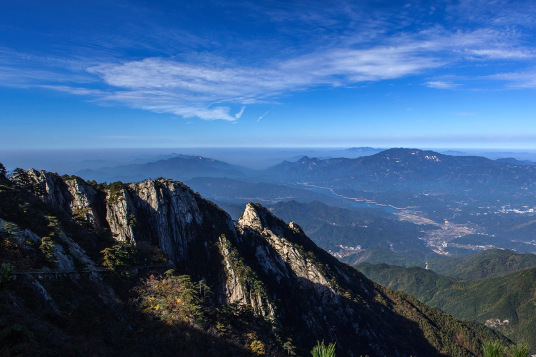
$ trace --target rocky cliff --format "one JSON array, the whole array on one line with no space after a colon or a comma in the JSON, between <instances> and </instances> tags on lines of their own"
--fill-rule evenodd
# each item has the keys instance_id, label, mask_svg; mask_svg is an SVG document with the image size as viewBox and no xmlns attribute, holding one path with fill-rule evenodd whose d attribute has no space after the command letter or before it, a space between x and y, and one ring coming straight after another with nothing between
<instances>
[{"instance_id":1,"label":"rocky cliff","mask_svg":"<svg viewBox=\"0 0 536 357\"><path fill-rule=\"evenodd\" d=\"M297 224L284 222L258 204L248 204L240 220L234 223L229 215L179 182L164 179L150 180L133 184L116 183L108 185L91 184L76 177L63 177L43 171L20 171L9 181L0 182L6 200L0 208L0 217L19 228L34 228L38 237L47 234L55 237L49 267L65 271L100 265L97 256L85 251L96 245L95 251L114 242L128 243L139 249L157 246L181 274L188 274L194 281L203 281L212 291L209 305L218 311L227 306L244 306L271 327L265 338L272 347L263 353L280 355L284 348L306 352L319 340L335 342L341 355L358 356L367 354L371 356L480 356L482 339L495 335L482 326L467 325L402 293L392 291L374 283L352 268L340 262L314 244ZM49 228L39 230L37 221L32 223L20 217L25 211L20 202L26 196L36 197L58 215L59 224L51 231L51 218L45 218ZM17 196L19 211L16 215L9 208L10 197L19 191L25 193ZM100 294L109 302L115 298L113 291L102 282ZM93 244L91 238L107 236L111 243ZM4 229L4 243L16 235ZM225 333L219 320L214 325L221 335ZM255 353L251 344L248 351ZM9 259L17 265L17 259ZM73 229L70 236L68 226Z\"/></svg>"}]
</instances>

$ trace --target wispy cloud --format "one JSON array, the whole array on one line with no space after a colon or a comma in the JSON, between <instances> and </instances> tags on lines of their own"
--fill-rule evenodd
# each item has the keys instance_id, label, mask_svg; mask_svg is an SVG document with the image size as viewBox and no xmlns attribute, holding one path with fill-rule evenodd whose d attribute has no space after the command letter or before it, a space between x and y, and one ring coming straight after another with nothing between
<instances>
[{"instance_id":1,"label":"wispy cloud","mask_svg":"<svg viewBox=\"0 0 536 357\"><path fill-rule=\"evenodd\" d=\"M245 110L245 106L242 106L242 107L239 112L235 114L235 118L238 119L240 119L243 114Z\"/></svg>"},{"instance_id":2,"label":"wispy cloud","mask_svg":"<svg viewBox=\"0 0 536 357\"><path fill-rule=\"evenodd\" d=\"M483 77L486 79L498 80L503 81L507 83L508 87L513 88L536 88L536 69L525 71L519 72L515 72L499 73Z\"/></svg>"},{"instance_id":3,"label":"wispy cloud","mask_svg":"<svg viewBox=\"0 0 536 357\"><path fill-rule=\"evenodd\" d=\"M536 57L536 52L531 49L520 49L512 48L514 49L502 48L494 48L490 49L489 48L485 49L473 49L465 50L466 54L470 55L476 59L478 58L487 59L530 59Z\"/></svg>"},{"instance_id":4,"label":"wispy cloud","mask_svg":"<svg viewBox=\"0 0 536 357\"><path fill-rule=\"evenodd\" d=\"M457 84L451 82L445 81L429 81L425 83L426 86L430 88L441 89L449 89L453 88L457 86Z\"/></svg>"},{"instance_id":5,"label":"wispy cloud","mask_svg":"<svg viewBox=\"0 0 536 357\"><path fill-rule=\"evenodd\" d=\"M257 121L259 121L263 119L266 115L270 113L271 110L266 111L265 113L258 117Z\"/></svg>"}]
</instances>

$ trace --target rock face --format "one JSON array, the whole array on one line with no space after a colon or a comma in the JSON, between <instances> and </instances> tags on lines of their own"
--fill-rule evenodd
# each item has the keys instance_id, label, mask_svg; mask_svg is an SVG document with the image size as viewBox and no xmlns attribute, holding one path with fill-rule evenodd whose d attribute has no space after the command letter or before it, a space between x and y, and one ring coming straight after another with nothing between
<instances>
[{"instance_id":1,"label":"rock face","mask_svg":"<svg viewBox=\"0 0 536 357\"><path fill-rule=\"evenodd\" d=\"M203 224L203 219L197 199L187 187L175 182L164 180L157 181L147 181L136 184L132 184L122 189L112 197L113 193L108 193L106 208L107 221L109 222L111 232L117 240L129 242L136 244L143 242L156 243L170 259L176 262L183 261L187 256L188 244L198 238L199 229Z\"/></svg>"},{"instance_id":2,"label":"rock face","mask_svg":"<svg viewBox=\"0 0 536 357\"><path fill-rule=\"evenodd\" d=\"M365 278L361 273L337 260L314 244L296 223L285 223L259 204L248 204L240 220L234 223L229 215L179 182L164 179L152 180L131 184L92 185L76 177L62 177L42 171L30 170L12 179L19 184L28 186L47 203L98 229L108 230L115 240L139 246L146 245L158 246L181 274L190 274L194 280L203 279L212 291L215 305L234 303L248 305L256 315L264 317L279 334L308 350L319 340L336 342L340 352L349 356L433 356L452 355L467 356L480 355L480 345L469 341L478 341L475 331L454 318L425 306L409 296L382 287ZM67 236L63 238L70 250L87 259ZM65 269L74 267L66 257L61 261Z\"/></svg>"},{"instance_id":3,"label":"rock face","mask_svg":"<svg viewBox=\"0 0 536 357\"><path fill-rule=\"evenodd\" d=\"M65 179L49 172L31 169L26 172L22 172L13 178L21 184L31 186L35 193L42 196L48 203L61 209L70 214L86 221L99 228L105 226L105 220L100 213L101 198L98 191L82 179L75 177L69 179Z\"/></svg>"}]
</instances>

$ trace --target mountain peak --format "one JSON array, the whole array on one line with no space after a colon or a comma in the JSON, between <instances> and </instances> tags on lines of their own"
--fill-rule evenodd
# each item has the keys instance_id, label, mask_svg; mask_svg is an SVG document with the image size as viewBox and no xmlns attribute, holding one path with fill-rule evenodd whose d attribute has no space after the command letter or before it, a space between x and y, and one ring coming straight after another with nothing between
<instances>
[{"instance_id":1,"label":"mountain peak","mask_svg":"<svg viewBox=\"0 0 536 357\"><path fill-rule=\"evenodd\" d=\"M302 158L297 161L298 163L305 164L310 164L310 163L318 161L320 159L315 158L311 158L307 156L303 156Z\"/></svg>"},{"instance_id":2,"label":"mountain peak","mask_svg":"<svg viewBox=\"0 0 536 357\"><path fill-rule=\"evenodd\" d=\"M246 205L244 212L238 222L239 225L262 229L264 225L262 211L263 207L259 204L251 203L251 202Z\"/></svg>"},{"instance_id":3,"label":"mountain peak","mask_svg":"<svg viewBox=\"0 0 536 357\"><path fill-rule=\"evenodd\" d=\"M294 225L297 226L295 223L292 227L279 218L274 215L265 207L258 203L250 203L247 204L242 216L238 222L238 226L247 227L260 231L265 229L276 232L280 232L290 227L294 231L300 231Z\"/></svg>"},{"instance_id":4,"label":"mountain peak","mask_svg":"<svg viewBox=\"0 0 536 357\"><path fill-rule=\"evenodd\" d=\"M377 154L370 156L372 158L387 160L393 160L396 162L413 160L411 161L443 162L443 155L439 153L433 151L427 150L414 149L404 148L393 148L381 152Z\"/></svg>"}]
</instances>

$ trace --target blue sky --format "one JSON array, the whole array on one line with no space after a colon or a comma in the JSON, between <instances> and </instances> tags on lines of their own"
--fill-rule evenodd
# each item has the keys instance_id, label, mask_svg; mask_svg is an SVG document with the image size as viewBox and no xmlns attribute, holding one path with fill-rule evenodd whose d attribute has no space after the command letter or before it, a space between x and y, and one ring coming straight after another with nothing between
<instances>
[{"instance_id":1,"label":"blue sky","mask_svg":"<svg viewBox=\"0 0 536 357\"><path fill-rule=\"evenodd\" d=\"M353 146L445 148L503 148L536 149L536 3L532 1L260 1L53 1L2 0L0 6L0 149L75 148L224 147L349 147Z\"/></svg>"}]
</instances>

